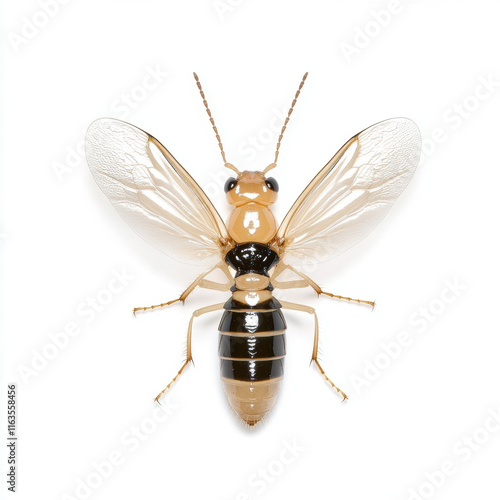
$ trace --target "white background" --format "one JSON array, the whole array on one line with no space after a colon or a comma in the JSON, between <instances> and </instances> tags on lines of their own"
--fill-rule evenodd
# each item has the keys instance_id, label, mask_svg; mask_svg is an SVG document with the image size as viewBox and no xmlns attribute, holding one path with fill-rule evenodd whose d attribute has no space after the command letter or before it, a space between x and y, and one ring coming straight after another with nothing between
<instances>
[{"instance_id":1,"label":"white background","mask_svg":"<svg viewBox=\"0 0 500 500\"><path fill-rule=\"evenodd\" d=\"M5 435L6 383L18 384L18 497L24 499L113 498L196 498L233 500L239 498L446 499L495 498L499 497L500 425L490 416L500 411L498 305L498 184L500 7L496 1L219 1L68 1L65 5L46 0L51 17L43 14L42 0L3 3L2 22L1 143L2 356L3 378L1 435ZM131 308L174 299L200 269L179 264L144 243L124 224L95 185L82 156L81 141L90 122L104 115L127 120L155 135L195 177L225 215L221 184L227 175L191 73L198 71L224 143L228 159L242 169L262 169L272 161L278 117L289 105L304 70L310 73L282 144L279 166L273 173L281 187L276 213L280 219L304 186L347 139L370 124L394 116L409 116L420 126L427 152L409 187L384 222L364 242L313 274L323 287L333 293L378 300L376 310L317 297L311 291L287 292L287 298L316 306L320 317L322 358L327 373L351 398L344 405L309 364L314 323L309 315L289 313L286 376L275 410L258 429L245 429L229 410L219 379L217 351L218 312L198 320L194 336L195 368L189 367L164 401L172 414L165 420L152 400L181 366L184 338L191 310L225 299L220 293L197 292L185 305L133 317ZM126 284L119 293L105 292L114 273L125 273ZM112 299L92 315L86 302L93 297ZM410 340L403 348L393 344L404 331ZM80 334L69 338L60 332L74 325ZM249 144L250 137L258 137L258 153ZM393 359L386 355L383 346L392 345ZM7 466L2 442L2 472ZM156 70L157 82L145 77Z\"/></svg>"}]
</instances>

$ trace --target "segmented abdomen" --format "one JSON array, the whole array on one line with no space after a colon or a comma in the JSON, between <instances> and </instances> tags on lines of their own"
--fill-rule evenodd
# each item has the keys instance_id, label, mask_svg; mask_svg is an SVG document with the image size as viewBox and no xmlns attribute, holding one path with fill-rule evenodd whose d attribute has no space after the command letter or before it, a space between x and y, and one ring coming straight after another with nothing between
<instances>
[{"instance_id":1,"label":"segmented abdomen","mask_svg":"<svg viewBox=\"0 0 500 500\"><path fill-rule=\"evenodd\" d=\"M225 310L219 326L219 355L221 359L221 375L225 392L232 407L247 424L254 425L272 408L277 397L284 371L285 341L286 322L280 309L281 305L274 297L267 302L258 304L254 309L230 299L225 306Z\"/></svg>"}]
</instances>

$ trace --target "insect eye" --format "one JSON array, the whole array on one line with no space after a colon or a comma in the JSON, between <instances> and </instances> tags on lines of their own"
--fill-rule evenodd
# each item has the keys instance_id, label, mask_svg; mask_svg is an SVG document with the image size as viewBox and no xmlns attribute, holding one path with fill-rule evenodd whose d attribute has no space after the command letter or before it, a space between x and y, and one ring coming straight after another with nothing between
<instances>
[{"instance_id":1,"label":"insect eye","mask_svg":"<svg viewBox=\"0 0 500 500\"><path fill-rule=\"evenodd\" d=\"M237 182L237 181L234 177L230 177L225 183L224 188L225 193L229 192L231 190L236 186Z\"/></svg>"},{"instance_id":2,"label":"insect eye","mask_svg":"<svg viewBox=\"0 0 500 500\"><path fill-rule=\"evenodd\" d=\"M271 190L277 192L279 191L279 187L278 183L275 178L271 177L270 177L266 179L266 186Z\"/></svg>"}]
</instances>

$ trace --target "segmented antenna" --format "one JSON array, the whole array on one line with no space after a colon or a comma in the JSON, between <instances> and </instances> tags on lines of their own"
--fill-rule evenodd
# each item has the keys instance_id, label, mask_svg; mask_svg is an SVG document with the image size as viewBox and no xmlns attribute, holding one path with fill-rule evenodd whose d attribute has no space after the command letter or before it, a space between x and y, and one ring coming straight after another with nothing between
<instances>
[{"instance_id":1,"label":"segmented antenna","mask_svg":"<svg viewBox=\"0 0 500 500\"><path fill-rule=\"evenodd\" d=\"M194 71L193 74L205 107L211 124L215 133L223 160L224 166L234 171L238 174L240 173L236 167L230 163L227 162L221 139L216 126L203 91L200 81L197 74Z\"/></svg>"},{"instance_id":2,"label":"segmented antenna","mask_svg":"<svg viewBox=\"0 0 500 500\"><path fill-rule=\"evenodd\" d=\"M282 139L295 105L299 96L306 79L308 75L308 71L304 75L293 100L287 116L283 125L277 144L275 153L274 162L269 165L265 168L263 172L264 174L273 168L277 167L277 162Z\"/></svg>"}]
</instances>

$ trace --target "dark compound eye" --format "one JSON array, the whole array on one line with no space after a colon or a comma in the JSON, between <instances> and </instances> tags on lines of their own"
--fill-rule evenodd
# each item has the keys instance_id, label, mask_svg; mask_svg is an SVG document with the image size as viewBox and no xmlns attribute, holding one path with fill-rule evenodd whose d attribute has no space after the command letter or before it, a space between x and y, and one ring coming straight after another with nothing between
<instances>
[{"instance_id":1,"label":"dark compound eye","mask_svg":"<svg viewBox=\"0 0 500 500\"><path fill-rule=\"evenodd\" d=\"M279 191L279 187L278 183L275 178L271 177L268 177L265 182L266 182L266 186L271 190L277 192Z\"/></svg>"},{"instance_id":2,"label":"dark compound eye","mask_svg":"<svg viewBox=\"0 0 500 500\"><path fill-rule=\"evenodd\" d=\"M233 177L231 177L225 182L224 189L224 190L226 193L233 189L237 184L237 180Z\"/></svg>"}]
</instances>

